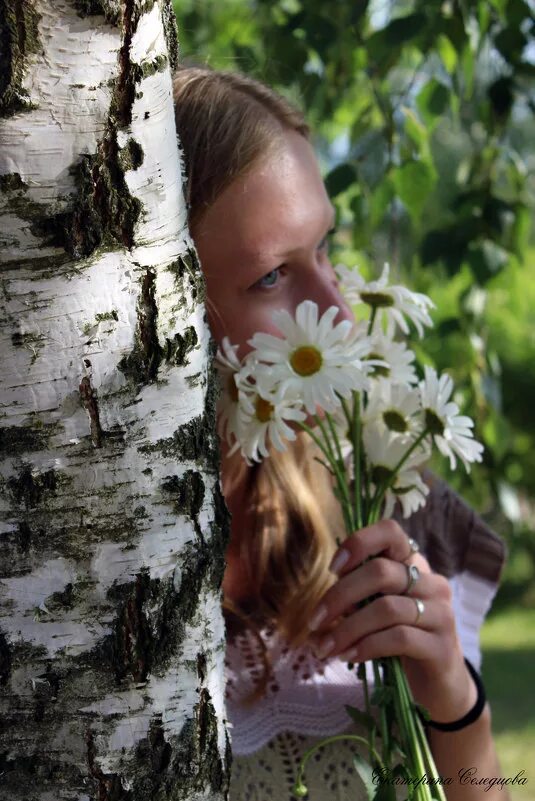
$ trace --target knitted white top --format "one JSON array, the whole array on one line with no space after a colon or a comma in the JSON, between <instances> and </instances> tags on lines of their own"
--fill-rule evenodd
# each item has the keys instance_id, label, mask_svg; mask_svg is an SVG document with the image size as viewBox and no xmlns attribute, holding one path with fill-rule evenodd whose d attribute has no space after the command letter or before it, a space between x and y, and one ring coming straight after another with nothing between
<instances>
[{"instance_id":1,"label":"knitted white top","mask_svg":"<svg viewBox=\"0 0 535 801\"><path fill-rule=\"evenodd\" d=\"M301 755L312 745L327 736L342 733L366 734L347 716L344 704L363 708L363 688L354 668L336 658L319 661L308 645L293 651L272 628L264 627L261 631L273 668L273 676L263 697L249 707L239 702L249 694L264 673L260 646L252 632L239 633L226 647L226 706L232 746L230 801L291 801ZM353 768L352 756L355 751L366 754L355 741L335 741L317 750L308 763L305 777L310 801L360 801L365 798L364 790ZM480 668L479 630L496 590L496 584L465 571L450 579L458 633L464 653L476 669ZM372 674L367 665L367 674L372 685Z\"/></svg>"}]
</instances>

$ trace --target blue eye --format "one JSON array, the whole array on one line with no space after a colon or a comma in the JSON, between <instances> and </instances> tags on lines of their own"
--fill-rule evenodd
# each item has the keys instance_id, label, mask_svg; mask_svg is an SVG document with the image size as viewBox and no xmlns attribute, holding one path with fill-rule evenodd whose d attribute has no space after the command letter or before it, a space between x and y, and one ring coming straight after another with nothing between
<instances>
[{"instance_id":1,"label":"blue eye","mask_svg":"<svg viewBox=\"0 0 535 801\"><path fill-rule=\"evenodd\" d=\"M331 237L336 231L337 230L333 227L328 231L326 235L321 241L318 246L317 250L323 250L329 247Z\"/></svg>"},{"instance_id":2,"label":"blue eye","mask_svg":"<svg viewBox=\"0 0 535 801\"><path fill-rule=\"evenodd\" d=\"M259 286L268 287L274 286L276 284L279 277L279 268L275 268L275 269L271 271L264 276L257 282Z\"/></svg>"}]
</instances>

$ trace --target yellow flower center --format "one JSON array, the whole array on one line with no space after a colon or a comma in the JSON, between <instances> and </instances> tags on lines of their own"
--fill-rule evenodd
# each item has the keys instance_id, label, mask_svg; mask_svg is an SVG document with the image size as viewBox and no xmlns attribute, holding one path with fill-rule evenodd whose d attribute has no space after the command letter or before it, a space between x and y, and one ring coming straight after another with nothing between
<instances>
[{"instance_id":1,"label":"yellow flower center","mask_svg":"<svg viewBox=\"0 0 535 801\"><path fill-rule=\"evenodd\" d=\"M237 403L239 399L238 389L235 382L234 375L235 374L231 374L228 379L227 388L230 397L232 401Z\"/></svg>"},{"instance_id":2,"label":"yellow flower center","mask_svg":"<svg viewBox=\"0 0 535 801\"><path fill-rule=\"evenodd\" d=\"M390 295L379 292L367 292L365 291L360 293L361 300L365 303L375 308L387 308L394 305L394 299Z\"/></svg>"},{"instance_id":3,"label":"yellow flower center","mask_svg":"<svg viewBox=\"0 0 535 801\"><path fill-rule=\"evenodd\" d=\"M374 365L370 371L372 375L379 376L388 377L390 374L390 369L388 366ZM375 359L384 361L383 355L376 353L370 353L368 357L369 360Z\"/></svg>"},{"instance_id":4,"label":"yellow flower center","mask_svg":"<svg viewBox=\"0 0 535 801\"><path fill-rule=\"evenodd\" d=\"M271 418L274 410L274 406L268 401L257 395L255 406L255 411L256 417L260 422L264 423L268 422Z\"/></svg>"},{"instance_id":5,"label":"yellow flower center","mask_svg":"<svg viewBox=\"0 0 535 801\"><path fill-rule=\"evenodd\" d=\"M388 410L383 413L383 419L389 430L402 433L407 431L408 427L406 420L397 410Z\"/></svg>"},{"instance_id":6,"label":"yellow flower center","mask_svg":"<svg viewBox=\"0 0 535 801\"><path fill-rule=\"evenodd\" d=\"M316 348L312 346L303 346L298 348L291 354L290 363L293 370L300 376L309 376L315 374L321 369L323 362L323 358L321 352Z\"/></svg>"},{"instance_id":7,"label":"yellow flower center","mask_svg":"<svg viewBox=\"0 0 535 801\"><path fill-rule=\"evenodd\" d=\"M442 436L445 430L444 425L441 419L435 414L433 410L429 409L424 409L425 417L426 428L428 428L431 434L436 435Z\"/></svg>"}]
</instances>

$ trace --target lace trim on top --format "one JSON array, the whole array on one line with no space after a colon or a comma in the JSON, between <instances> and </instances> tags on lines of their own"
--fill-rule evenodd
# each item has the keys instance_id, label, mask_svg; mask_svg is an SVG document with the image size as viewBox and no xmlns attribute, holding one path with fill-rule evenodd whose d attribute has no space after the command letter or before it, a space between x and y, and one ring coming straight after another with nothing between
<instances>
[{"instance_id":1,"label":"lace trim on top","mask_svg":"<svg viewBox=\"0 0 535 801\"><path fill-rule=\"evenodd\" d=\"M346 731L352 722L344 708L346 704L365 709L363 685L356 675L356 666L349 669L347 663L335 657L327 660L318 660L309 644L297 649L291 649L274 627L265 626L260 631L272 664L272 673L264 696L249 706L243 705L243 700L258 686L263 673L262 647L253 633L246 630L227 642L225 663L226 681L226 707L234 755L252 754L282 732L292 732L303 735L324 737ZM450 579L457 630L463 652L479 671L481 662L479 643L479 630L496 591L496 585L468 571L464 571ZM373 678L371 662L366 664L370 693L373 689Z\"/></svg>"},{"instance_id":2,"label":"lace trim on top","mask_svg":"<svg viewBox=\"0 0 535 801\"><path fill-rule=\"evenodd\" d=\"M335 658L322 661L315 656L310 644L292 650L274 627L266 626L260 632L268 650L272 666L271 675L264 696L249 707L242 702L259 685L263 672L262 650L253 632L243 631L227 644L226 667L226 707L230 724L233 755L246 755L257 751L280 732L290 731L306 735L323 737L344 732L352 722L344 708L345 703L362 709L365 705L363 685L356 675L356 666L348 669L348 663ZM374 690L371 664L366 664L370 693Z\"/></svg>"}]
</instances>

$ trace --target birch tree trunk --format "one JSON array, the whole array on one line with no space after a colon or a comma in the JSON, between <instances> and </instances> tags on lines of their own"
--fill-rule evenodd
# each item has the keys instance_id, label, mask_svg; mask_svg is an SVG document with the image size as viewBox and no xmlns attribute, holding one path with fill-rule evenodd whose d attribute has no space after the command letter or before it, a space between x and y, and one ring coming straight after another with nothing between
<instances>
[{"instance_id":1,"label":"birch tree trunk","mask_svg":"<svg viewBox=\"0 0 535 801\"><path fill-rule=\"evenodd\" d=\"M5 801L121 801L223 799L227 793L230 752L224 717L224 629L219 598L229 526L220 494L210 344L202 301L203 283L187 227L171 93L171 69L178 53L171 0L0 0L3 49L0 58L1 402L0 423L0 800Z\"/></svg>"}]
</instances>

